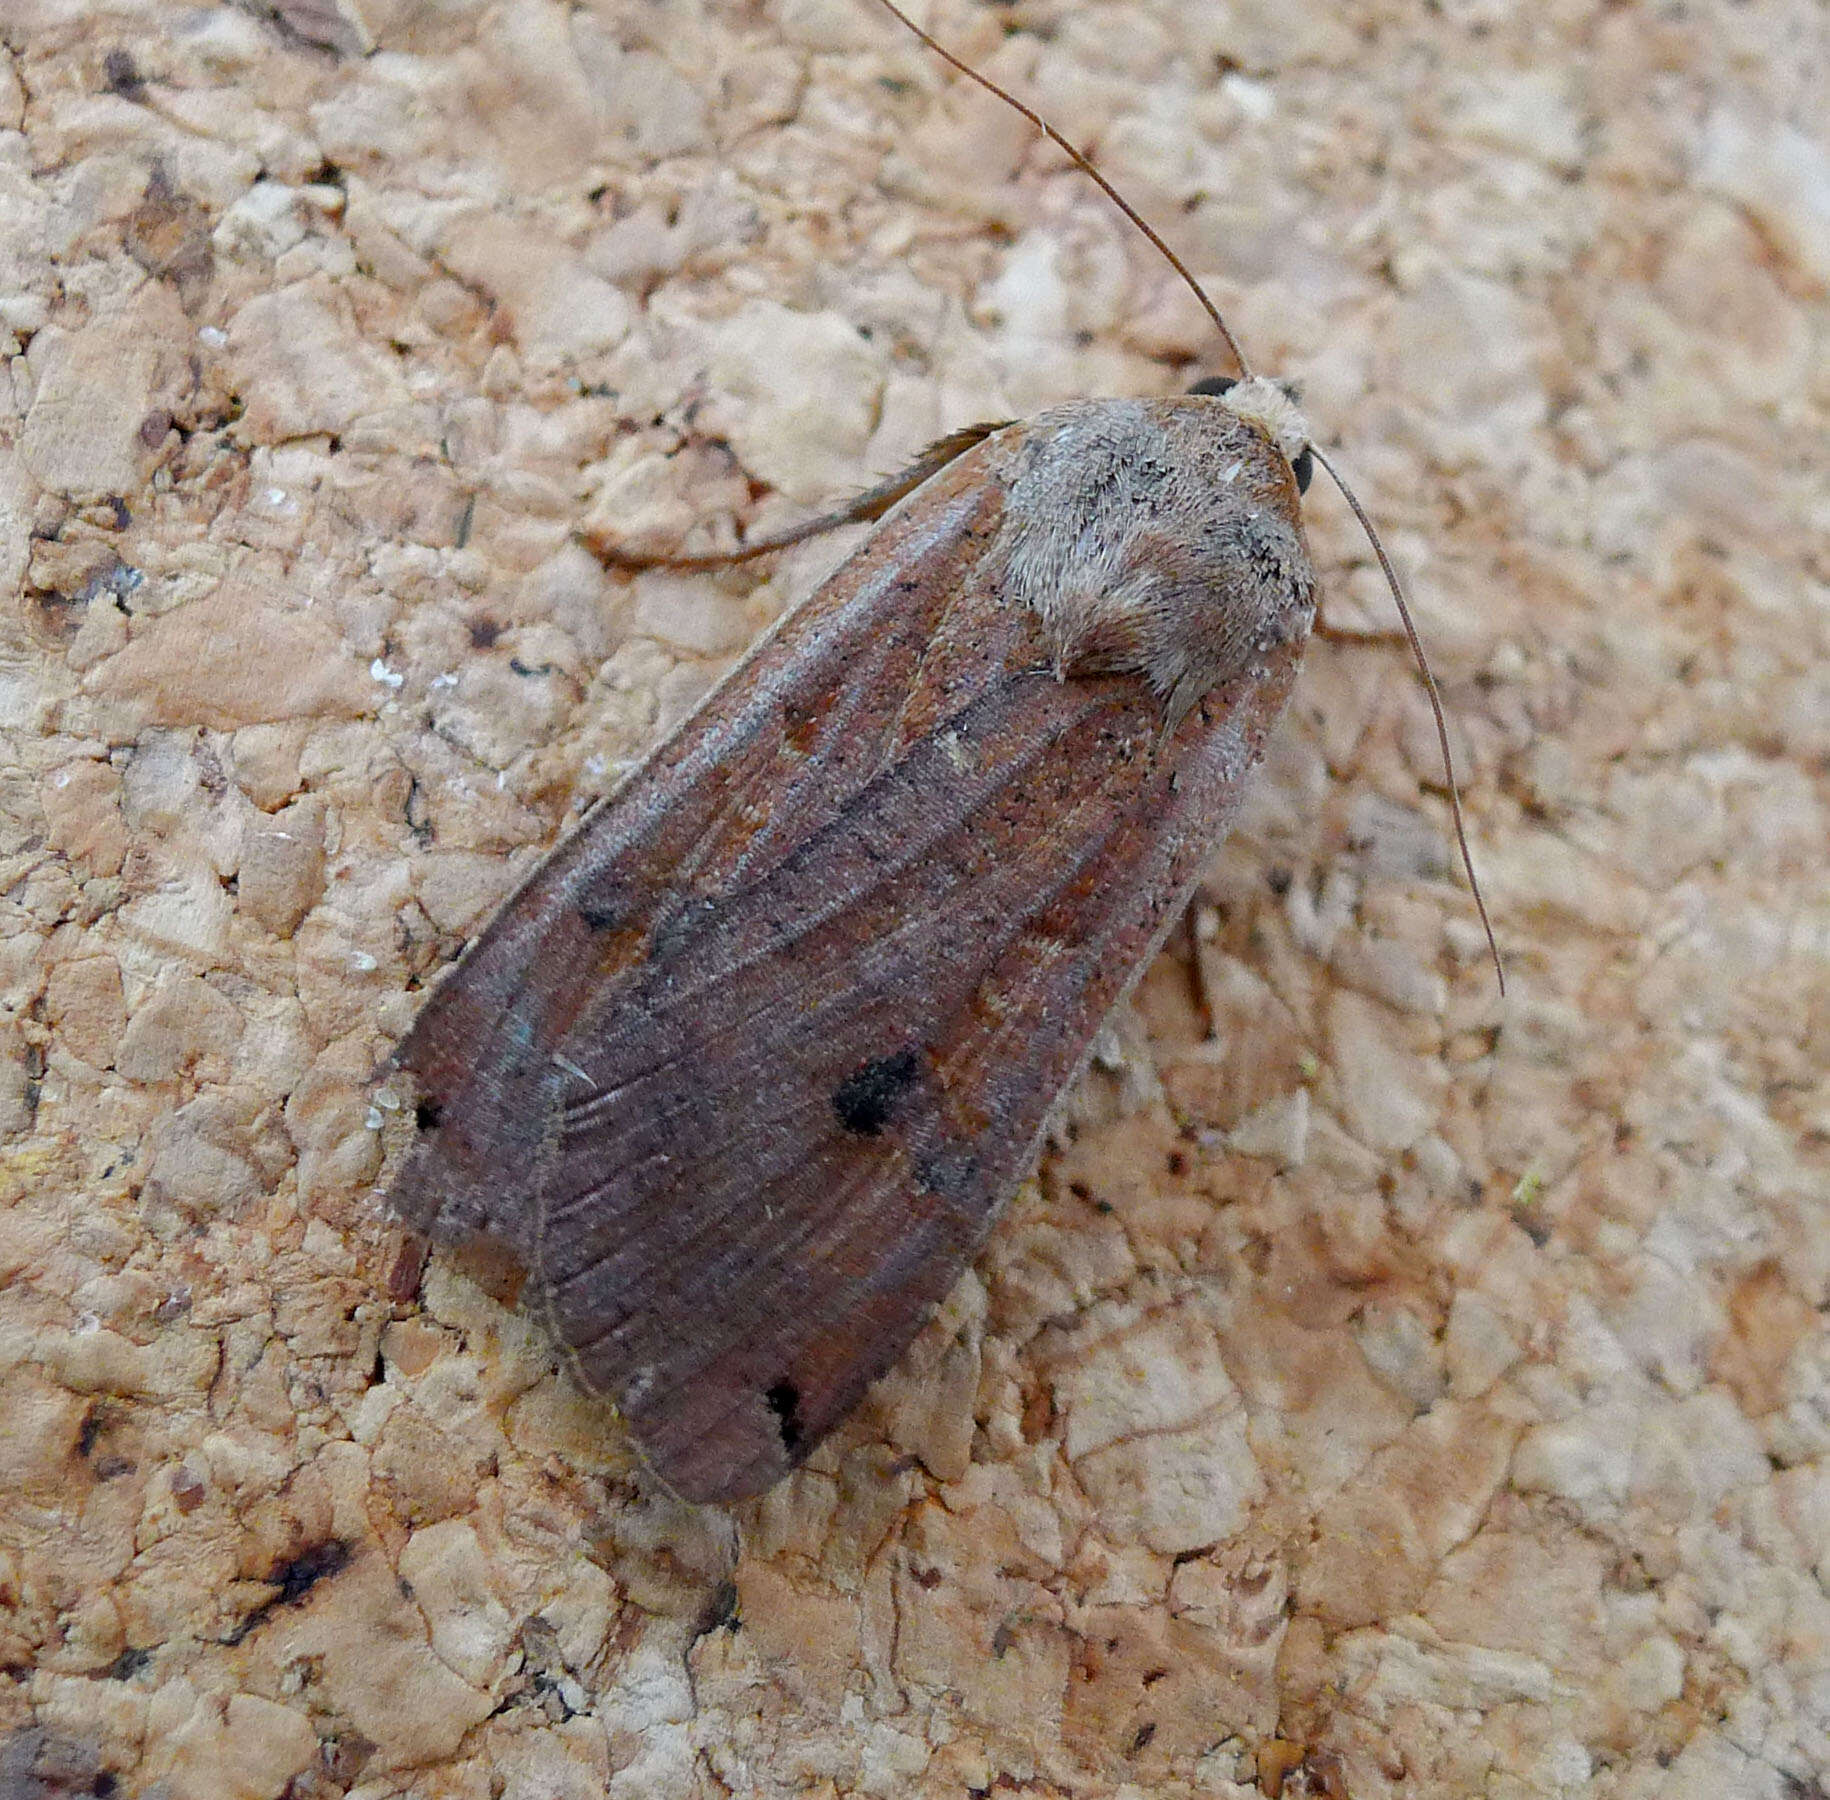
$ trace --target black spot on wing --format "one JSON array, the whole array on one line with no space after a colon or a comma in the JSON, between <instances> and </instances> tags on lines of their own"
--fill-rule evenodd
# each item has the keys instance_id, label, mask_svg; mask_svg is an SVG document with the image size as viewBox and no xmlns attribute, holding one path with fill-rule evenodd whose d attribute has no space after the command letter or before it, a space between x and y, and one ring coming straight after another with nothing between
<instances>
[{"instance_id":1,"label":"black spot on wing","mask_svg":"<svg viewBox=\"0 0 1830 1800\"><path fill-rule=\"evenodd\" d=\"M434 1099L420 1098L415 1107L415 1125L420 1132L429 1132L437 1128L441 1120L443 1109L442 1103Z\"/></svg>"},{"instance_id":2,"label":"black spot on wing","mask_svg":"<svg viewBox=\"0 0 1830 1800\"><path fill-rule=\"evenodd\" d=\"M916 1079L920 1063L916 1050L907 1046L887 1056L867 1061L839 1084L832 1096L832 1107L843 1129L861 1136L879 1136L892 1119L898 1102Z\"/></svg>"},{"instance_id":3,"label":"black spot on wing","mask_svg":"<svg viewBox=\"0 0 1830 1800\"><path fill-rule=\"evenodd\" d=\"M639 900L631 894L630 884L613 878L598 878L577 895L574 904L576 916L587 929L595 933L621 929L629 924L633 912L639 911Z\"/></svg>"},{"instance_id":4,"label":"black spot on wing","mask_svg":"<svg viewBox=\"0 0 1830 1800\"><path fill-rule=\"evenodd\" d=\"M804 1427L800 1416L801 1400L799 1389L791 1380L784 1378L771 1385L765 1392L765 1399L777 1421L777 1427L784 1451L791 1460L796 1458L804 1437Z\"/></svg>"},{"instance_id":5,"label":"black spot on wing","mask_svg":"<svg viewBox=\"0 0 1830 1800\"><path fill-rule=\"evenodd\" d=\"M970 1151L958 1148L948 1148L917 1156L914 1165L915 1179L923 1191L956 1201L965 1199L975 1191L980 1180L978 1157Z\"/></svg>"},{"instance_id":6,"label":"black spot on wing","mask_svg":"<svg viewBox=\"0 0 1830 1800\"><path fill-rule=\"evenodd\" d=\"M716 929L721 915L718 899L708 896L690 900L657 919L652 930L649 953L651 962L659 964L682 955L696 933L707 928Z\"/></svg>"}]
</instances>

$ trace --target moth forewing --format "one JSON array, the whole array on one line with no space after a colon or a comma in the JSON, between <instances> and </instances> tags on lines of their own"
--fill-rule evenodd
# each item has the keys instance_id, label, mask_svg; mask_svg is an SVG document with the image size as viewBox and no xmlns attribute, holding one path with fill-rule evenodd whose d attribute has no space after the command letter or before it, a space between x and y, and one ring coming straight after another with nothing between
<instances>
[{"instance_id":1,"label":"moth forewing","mask_svg":"<svg viewBox=\"0 0 1830 1800\"><path fill-rule=\"evenodd\" d=\"M906 495L875 531L521 887L429 1001L395 1059L416 1085L420 1131L390 1194L401 1215L441 1239L478 1235L519 1262L581 1382L615 1399L647 1461L684 1498L727 1501L763 1490L803 1459L895 1359L961 1272L1034 1157L1046 1117L1106 1018L1180 914L1287 699L1313 615L1314 587L1282 425L1253 390L1219 399L1080 402L986 434Z\"/></svg>"}]
</instances>

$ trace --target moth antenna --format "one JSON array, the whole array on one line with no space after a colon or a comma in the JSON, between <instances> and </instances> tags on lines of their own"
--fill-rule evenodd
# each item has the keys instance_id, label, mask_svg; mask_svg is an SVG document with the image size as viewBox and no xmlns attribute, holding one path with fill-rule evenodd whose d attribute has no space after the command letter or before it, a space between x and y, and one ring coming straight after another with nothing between
<instances>
[{"instance_id":1,"label":"moth antenna","mask_svg":"<svg viewBox=\"0 0 1830 1800\"><path fill-rule=\"evenodd\" d=\"M939 59L1011 108L1065 154L1167 261L1195 296L1227 348L1242 378L1250 379L1252 370L1225 318L1180 257L1083 152L1029 105L948 49L909 16L895 0L877 2ZM1332 462L1317 445L1307 446L1343 496L1371 544L1391 592L1432 709L1443 760L1457 845L1494 965L1501 995L1506 991L1504 967L1472 859L1441 696L1394 567L1366 511Z\"/></svg>"},{"instance_id":2,"label":"moth antenna","mask_svg":"<svg viewBox=\"0 0 1830 1800\"><path fill-rule=\"evenodd\" d=\"M1444 766L1456 840L1496 973L1502 998L1506 990L1505 971L1471 855L1445 715L1439 690L1414 623L1394 566L1361 502L1323 450L1312 443L1309 448L1313 457L1324 468L1357 519L1374 552L1389 587L1431 705Z\"/></svg>"},{"instance_id":3,"label":"moth antenna","mask_svg":"<svg viewBox=\"0 0 1830 1800\"><path fill-rule=\"evenodd\" d=\"M936 56L1014 110L1064 153L1078 170L1090 179L1163 257L1191 290L1218 332L1243 379L1249 379L1253 372L1226 320L1184 262L1095 165L1092 159L1026 103L953 53L918 24L892 0L878 2Z\"/></svg>"}]
</instances>

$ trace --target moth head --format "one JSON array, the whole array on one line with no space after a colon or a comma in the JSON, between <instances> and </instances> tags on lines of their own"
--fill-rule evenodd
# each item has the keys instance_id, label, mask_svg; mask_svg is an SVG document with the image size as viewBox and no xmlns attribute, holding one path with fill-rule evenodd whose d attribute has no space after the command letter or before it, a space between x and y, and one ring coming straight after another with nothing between
<instances>
[{"instance_id":1,"label":"moth head","mask_svg":"<svg viewBox=\"0 0 1830 1800\"><path fill-rule=\"evenodd\" d=\"M1200 380L1189 389L1189 394L1219 398L1235 415L1261 429L1289 462L1299 493L1306 493L1314 472L1309 429L1296 401L1294 390L1288 385L1259 376L1245 378L1217 377Z\"/></svg>"}]
</instances>

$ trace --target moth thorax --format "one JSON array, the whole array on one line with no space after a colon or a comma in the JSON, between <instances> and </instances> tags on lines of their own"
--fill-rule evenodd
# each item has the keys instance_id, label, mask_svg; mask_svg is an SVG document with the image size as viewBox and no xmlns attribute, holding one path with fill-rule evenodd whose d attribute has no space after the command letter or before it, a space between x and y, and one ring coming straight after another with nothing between
<instances>
[{"instance_id":1,"label":"moth thorax","mask_svg":"<svg viewBox=\"0 0 1830 1800\"><path fill-rule=\"evenodd\" d=\"M1308 426L1298 406L1283 386L1263 376L1254 376L1236 383L1219 397L1221 403L1243 420L1262 430L1291 464L1311 442Z\"/></svg>"}]
</instances>

